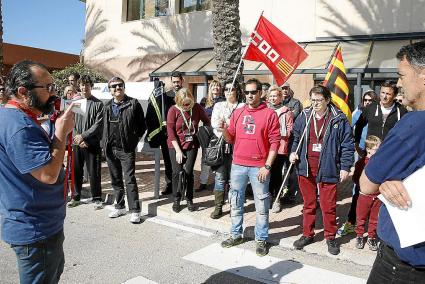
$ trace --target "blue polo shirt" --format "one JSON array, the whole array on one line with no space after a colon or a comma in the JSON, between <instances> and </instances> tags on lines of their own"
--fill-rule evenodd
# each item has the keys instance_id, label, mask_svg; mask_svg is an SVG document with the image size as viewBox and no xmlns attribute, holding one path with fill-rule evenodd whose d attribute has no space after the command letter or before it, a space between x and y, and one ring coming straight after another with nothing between
<instances>
[{"instance_id":1,"label":"blue polo shirt","mask_svg":"<svg viewBox=\"0 0 425 284\"><path fill-rule=\"evenodd\" d=\"M0 204L1 236L6 243L18 245L30 244L49 237L63 229L65 214L65 202L63 194L63 189L65 173L62 169L56 184L50 185L42 183L29 174L34 170L47 165L52 158L50 150L51 142L44 130L29 117L21 111L13 108L0 108Z\"/></svg>"},{"instance_id":2,"label":"blue polo shirt","mask_svg":"<svg viewBox=\"0 0 425 284\"><path fill-rule=\"evenodd\" d=\"M425 165L425 133L424 129L425 121L425 111L416 111L407 114L391 129L375 155L373 155L365 169L365 174L373 183L380 184L388 180L403 180L411 174ZM412 246L404 248L400 248L400 242L392 221L385 205L382 205L379 215L378 226L378 236L388 245L392 247L401 260L406 262L413 266L425 266L425 242ZM419 219L418 226L423 225ZM412 204L416 201L412 199Z\"/></svg>"}]
</instances>

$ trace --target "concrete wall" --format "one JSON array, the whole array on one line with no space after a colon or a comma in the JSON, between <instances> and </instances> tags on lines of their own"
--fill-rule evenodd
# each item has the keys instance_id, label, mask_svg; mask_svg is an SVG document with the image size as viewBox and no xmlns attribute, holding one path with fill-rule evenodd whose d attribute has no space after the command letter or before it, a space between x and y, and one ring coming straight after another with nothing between
<instances>
[{"instance_id":1,"label":"concrete wall","mask_svg":"<svg viewBox=\"0 0 425 284\"><path fill-rule=\"evenodd\" d=\"M102 72L107 76L118 75L130 81L142 81L148 79L148 74L157 68L182 50L212 47L212 34L211 11L194 12L182 14L174 14L178 5L178 0L171 0L171 16L126 22L126 0L86 0L87 13L86 22L86 39L84 55L85 61L88 65ZM285 0L240 0L241 29L243 43L246 43L262 11L267 18L290 37L297 41L312 41L325 37L380 34L385 33L400 33L423 32L425 28L425 0L301 0L297 1Z\"/></svg>"}]
</instances>

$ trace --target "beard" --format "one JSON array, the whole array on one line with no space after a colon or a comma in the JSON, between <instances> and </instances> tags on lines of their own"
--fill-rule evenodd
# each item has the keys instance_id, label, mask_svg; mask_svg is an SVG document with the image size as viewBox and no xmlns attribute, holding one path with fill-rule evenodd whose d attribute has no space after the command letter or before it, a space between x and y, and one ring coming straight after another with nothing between
<instances>
[{"instance_id":1,"label":"beard","mask_svg":"<svg viewBox=\"0 0 425 284\"><path fill-rule=\"evenodd\" d=\"M55 101L57 100L57 96L52 96L44 103L42 103L37 94L34 90L31 90L29 95L30 101L29 106L36 109L40 111L44 114L52 114L54 110Z\"/></svg>"}]
</instances>

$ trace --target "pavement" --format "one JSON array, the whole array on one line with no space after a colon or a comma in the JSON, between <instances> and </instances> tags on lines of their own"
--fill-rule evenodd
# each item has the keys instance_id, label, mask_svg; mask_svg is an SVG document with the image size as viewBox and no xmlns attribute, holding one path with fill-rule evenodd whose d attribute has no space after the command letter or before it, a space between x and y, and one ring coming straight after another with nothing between
<instances>
[{"instance_id":1,"label":"pavement","mask_svg":"<svg viewBox=\"0 0 425 284\"><path fill-rule=\"evenodd\" d=\"M214 220L209 217L214 208L214 198L212 189L214 182L213 175L210 175L208 190L198 191L200 169L199 158L195 167L195 184L194 203L199 208L194 212L189 212L183 200L182 209L179 213L172 212L172 196L168 195L158 199L154 199L154 165L153 156L148 154L138 154L136 165L136 177L138 182L142 213L151 216L157 216L175 222L224 234L229 234L231 222L229 214L230 207L227 201L223 208L224 214L220 219ZM321 213L319 209L316 218L316 234L314 243L303 248L306 253L338 259L369 267L371 267L377 252L369 251L367 244L363 250L355 249L355 233L342 237L337 236L337 241L341 247L341 254L334 256L329 254L325 243ZM269 244L280 246L287 249L293 249L293 242L302 235L302 202L300 197L295 205L284 206L280 213L270 213ZM352 187L353 182L349 181L338 185L337 202L337 219L338 227L346 220L346 216L350 206ZM254 202L253 198L248 196L245 204L244 225L244 237L254 239L255 213ZM108 194L113 194L106 163L102 163L102 189L104 197ZM161 181L160 188L165 188L164 169L161 159ZM88 194L89 184L84 184L85 193Z\"/></svg>"}]
</instances>

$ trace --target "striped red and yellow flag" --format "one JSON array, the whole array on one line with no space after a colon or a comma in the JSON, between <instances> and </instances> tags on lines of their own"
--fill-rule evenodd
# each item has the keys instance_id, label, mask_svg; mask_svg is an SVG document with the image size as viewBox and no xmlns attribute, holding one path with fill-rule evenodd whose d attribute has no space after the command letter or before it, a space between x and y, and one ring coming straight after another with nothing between
<instances>
[{"instance_id":1,"label":"striped red and yellow flag","mask_svg":"<svg viewBox=\"0 0 425 284\"><path fill-rule=\"evenodd\" d=\"M333 57L328 69L323 85L329 88L332 94L332 101L347 117L351 125L352 117L350 108L348 104L349 94L350 90L348 81L346 75L346 70L343 62L342 53L342 49L340 45L339 45Z\"/></svg>"}]
</instances>

